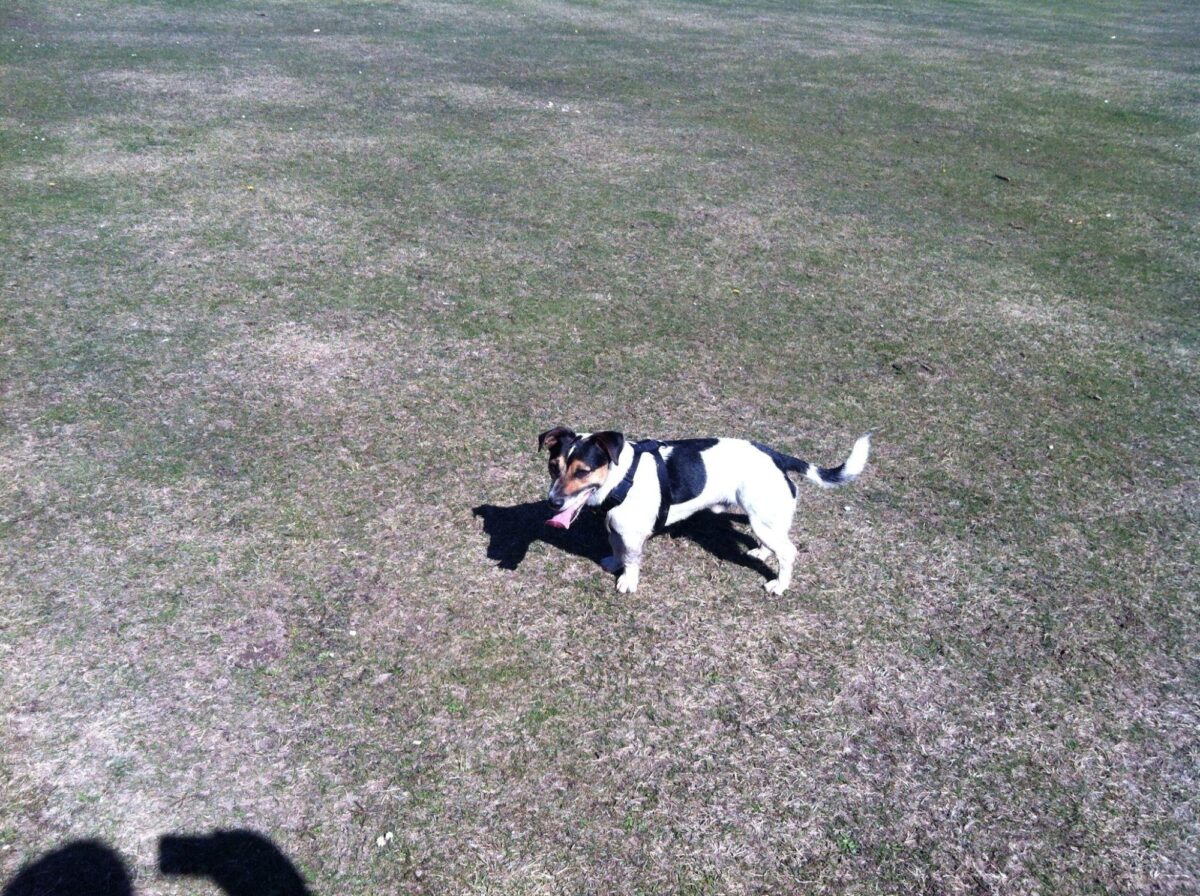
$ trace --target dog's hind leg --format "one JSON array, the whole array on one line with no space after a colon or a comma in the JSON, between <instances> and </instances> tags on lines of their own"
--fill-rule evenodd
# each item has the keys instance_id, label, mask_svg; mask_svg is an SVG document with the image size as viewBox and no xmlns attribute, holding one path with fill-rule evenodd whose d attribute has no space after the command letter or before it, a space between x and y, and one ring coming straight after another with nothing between
<instances>
[{"instance_id":1,"label":"dog's hind leg","mask_svg":"<svg viewBox=\"0 0 1200 896\"><path fill-rule=\"evenodd\" d=\"M750 549L747 553L749 557L750 557L764 562L769 559L773 552L770 548L762 544L758 548Z\"/></svg>"},{"instance_id":2,"label":"dog's hind leg","mask_svg":"<svg viewBox=\"0 0 1200 896\"><path fill-rule=\"evenodd\" d=\"M764 562L768 561L774 552L760 539L755 539L759 542L757 547L747 551L747 555L752 558Z\"/></svg>"},{"instance_id":3,"label":"dog's hind leg","mask_svg":"<svg viewBox=\"0 0 1200 896\"><path fill-rule=\"evenodd\" d=\"M782 594L790 585L794 563L797 552L791 542L786 529L781 530L767 525L763 520L752 516L750 522L752 530L763 546L749 553L759 560L765 560L768 552L774 553L778 561L779 569L777 578L764 583L764 589L773 594Z\"/></svg>"}]
</instances>

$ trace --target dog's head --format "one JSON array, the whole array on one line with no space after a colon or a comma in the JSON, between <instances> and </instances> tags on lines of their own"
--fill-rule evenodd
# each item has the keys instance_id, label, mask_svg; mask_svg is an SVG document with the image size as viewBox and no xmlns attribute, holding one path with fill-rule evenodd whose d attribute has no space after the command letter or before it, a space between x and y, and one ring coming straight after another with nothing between
<instances>
[{"instance_id":1,"label":"dog's head","mask_svg":"<svg viewBox=\"0 0 1200 896\"><path fill-rule=\"evenodd\" d=\"M617 463L625 443L623 434L612 431L578 434L567 428L559 426L539 434L538 446L549 450L549 471L552 482L548 494L548 500L556 512L546 524L564 529L569 527L589 500L606 482L610 469Z\"/></svg>"}]
</instances>

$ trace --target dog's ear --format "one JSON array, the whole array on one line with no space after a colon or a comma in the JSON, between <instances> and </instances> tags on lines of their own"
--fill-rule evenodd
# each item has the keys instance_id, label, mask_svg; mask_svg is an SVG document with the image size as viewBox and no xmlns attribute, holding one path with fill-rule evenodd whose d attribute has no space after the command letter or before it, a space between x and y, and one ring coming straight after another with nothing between
<instances>
[{"instance_id":1,"label":"dog's ear","mask_svg":"<svg viewBox=\"0 0 1200 896\"><path fill-rule=\"evenodd\" d=\"M625 439L622 433L613 431L607 431L594 434L592 438L607 456L610 464L615 464L618 460L625 444Z\"/></svg>"},{"instance_id":2,"label":"dog's ear","mask_svg":"<svg viewBox=\"0 0 1200 896\"><path fill-rule=\"evenodd\" d=\"M558 426L540 434L538 438L538 447L539 453L545 446L552 450L563 442L576 438L576 434L567 427Z\"/></svg>"}]
</instances>

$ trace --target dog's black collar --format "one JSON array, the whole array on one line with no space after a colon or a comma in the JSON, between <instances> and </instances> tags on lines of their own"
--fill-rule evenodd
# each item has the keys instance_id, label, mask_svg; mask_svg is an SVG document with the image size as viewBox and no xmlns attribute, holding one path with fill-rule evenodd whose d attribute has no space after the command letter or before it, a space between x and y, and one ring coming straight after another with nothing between
<instances>
[{"instance_id":1,"label":"dog's black collar","mask_svg":"<svg viewBox=\"0 0 1200 896\"><path fill-rule=\"evenodd\" d=\"M634 456L628 471L621 481L612 489L600 505L601 509L606 513L623 503L629 493L640 460L644 454L653 454L659 481L660 497L660 504L655 523L655 530L664 529L669 507L669 485L666 464L659 451L662 446L657 440L647 439L633 444Z\"/></svg>"}]
</instances>

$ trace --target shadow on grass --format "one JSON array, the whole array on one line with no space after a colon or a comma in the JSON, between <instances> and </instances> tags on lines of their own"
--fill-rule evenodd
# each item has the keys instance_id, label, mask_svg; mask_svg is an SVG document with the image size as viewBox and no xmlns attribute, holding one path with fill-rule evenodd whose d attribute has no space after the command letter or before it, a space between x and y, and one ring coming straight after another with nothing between
<instances>
[{"instance_id":1,"label":"shadow on grass","mask_svg":"<svg viewBox=\"0 0 1200 896\"><path fill-rule=\"evenodd\" d=\"M545 522L554 514L547 501L536 501L505 507L484 504L473 508L473 514L482 520L484 531L490 538L487 554L488 558L496 561L501 569L516 570L524 559L533 543L542 541L560 550L597 562L610 553L602 517L599 513L583 512L569 531L548 527Z\"/></svg>"},{"instance_id":2,"label":"shadow on grass","mask_svg":"<svg viewBox=\"0 0 1200 896\"><path fill-rule=\"evenodd\" d=\"M691 541L720 560L744 567L759 572L769 579L775 578L775 574L766 563L750 556L747 552L758 546L757 540L750 534L738 528L734 524L749 526L746 515L728 515L703 511L668 528L665 534L672 539L679 538Z\"/></svg>"},{"instance_id":3,"label":"shadow on grass","mask_svg":"<svg viewBox=\"0 0 1200 896\"><path fill-rule=\"evenodd\" d=\"M484 504L473 508L473 514L482 520L484 531L490 539L486 555L502 569L517 570L534 542L541 541L565 552L591 560L597 564L610 553L603 514L589 510L582 513L570 530L555 529L544 524L553 513L546 501L536 501L505 507ZM769 578L775 576L766 564L749 556L746 551L758 545L754 538L732 524L748 522L746 516L731 516L702 512L668 528L664 536L690 540L719 559L757 571Z\"/></svg>"},{"instance_id":4,"label":"shadow on grass","mask_svg":"<svg viewBox=\"0 0 1200 896\"><path fill-rule=\"evenodd\" d=\"M310 892L299 873L288 859L269 839L255 832L242 830L218 831L203 836L163 836L159 842L159 869L163 874L206 878L214 883L230 896L310 896Z\"/></svg>"},{"instance_id":5,"label":"shadow on grass","mask_svg":"<svg viewBox=\"0 0 1200 896\"><path fill-rule=\"evenodd\" d=\"M218 830L210 834L197 836L163 836L159 842L159 870L163 875L195 877L209 880L228 896L311 896L311 892L289 859L266 836L247 830ZM89 840L71 843L23 867L4 888L2 896L135 896L130 876L120 856L101 842Z\"/></svg>"},{"instance_id":6,"label":"shadow on grass","mask_svg":"<svg viewBox=\"0 0 1200 896\"><path fill-rule=\"evenodd\" d=\"M71 843L46 855L22 868L3 889L3 896L132 896L133 891L130 877L119 855L101 843L89 840Z\"/></svg>"}]
</instances>

